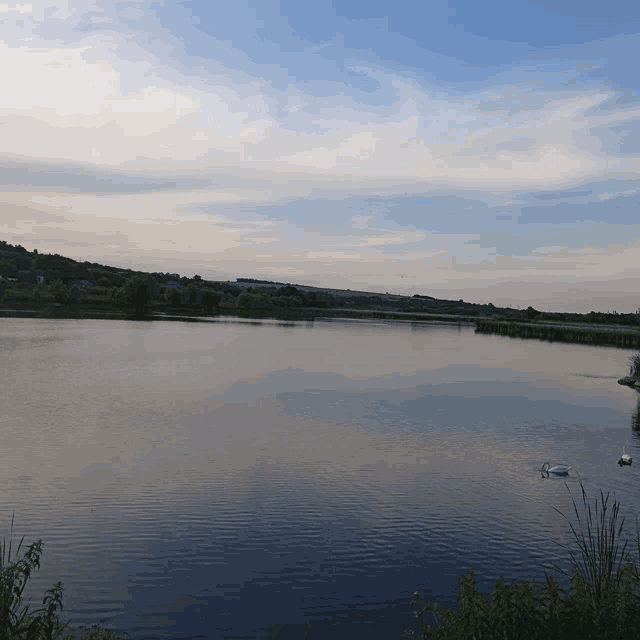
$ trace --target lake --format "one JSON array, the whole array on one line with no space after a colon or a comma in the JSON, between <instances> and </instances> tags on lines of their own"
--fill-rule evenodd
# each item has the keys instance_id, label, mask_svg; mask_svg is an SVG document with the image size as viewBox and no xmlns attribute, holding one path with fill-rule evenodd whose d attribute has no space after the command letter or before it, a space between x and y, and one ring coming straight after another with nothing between
<instances>
[{"instance_id":1,"label":"lake","mask_svg":"<svg viewBox=\"0 0 640 640\"><path fill-rule=\"evenodd\" d=\"M417 628L408 603L413 591L444 605L453 605L457 578L472 565L486 590L496 578L536 579L544 576L543 564L567 557L557 545L571 542L569 527L554 506L569 516L582 481L592 501L600 489L614 493L629 524L634 522L640 500L639 461L627 468L616 465L624 446L639 459L638 392L616 383L628 370L629 351L477 335L472 327L346 320L289 323L222 318L210 323L13 319L0 319L1 359L0 533L9 538L11 518L15 511L14 547L24 533L26 544L41 538L45 545L42 566L28 585L32 608L40 607L44 591L60 579L65 586L63 619L75 626L104 621L104 626L128 632L132 638L279 638L309 638L401 638L404 628ZM542 478L539 468L544 461L571 465L570 477Z\"/></svg>"}]
</instances>

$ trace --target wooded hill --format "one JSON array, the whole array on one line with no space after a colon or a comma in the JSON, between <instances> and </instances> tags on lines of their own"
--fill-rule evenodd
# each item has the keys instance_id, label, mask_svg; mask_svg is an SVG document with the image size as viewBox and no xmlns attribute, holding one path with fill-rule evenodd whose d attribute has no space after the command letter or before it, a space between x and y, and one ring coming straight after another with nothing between
<instances>
[{"instance_id":1,"label":"wooded hill","mask_svg":"<svg viewBox=\"0 0 640 640\"><path fill-rule=\"evenodd\" d=\"M188 278L175 273L149 273L107 266L90 262L81 262L56 254L44 254L0 241L0 306L6 309L40 310L52 307L63 307L89 311L119 311L146 315L153 313L192 314L205 315L254 311L268 313L284 309L315 310L316 315L335 315L328 310L391 312L413 314L430 314L476 318L490 318L521 322L553 321L580 323L640 326L640 314L595 313L583 314L539 312L531 306L526 309L500 308L490 303L478 304L447 300L418 294L410 296L321 288L248 278L238 278L236 282L205 280L198 275Z\"/></svg>"}]
</instances>

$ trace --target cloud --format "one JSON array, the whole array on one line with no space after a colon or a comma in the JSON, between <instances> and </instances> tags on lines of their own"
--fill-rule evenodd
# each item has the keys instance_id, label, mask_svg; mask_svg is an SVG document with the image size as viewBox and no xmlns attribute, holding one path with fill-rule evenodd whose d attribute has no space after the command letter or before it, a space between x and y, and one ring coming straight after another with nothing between
<instances>
[{"instance_id":1,"label":"cloud","mask_svg":"<svg viewBox=\"0 0 640 640\"><path fill-rule=\"evenodd\" d=\"M640 77L631 52L638 48L640 13L614 1L611 6L490 1L482 10L467 0L392 3L321 0L310 6L287 0L259 2L117 2L113 0L37 0L29 4L0 5L1 123L0 189L13 217L2 228L14 238L39 239L49 247L150 264L203 265L214 260L225 273L246 273L249 264L265 277L288 273L309 280L378 287L463 287L465 281L488 284L514 277L576 281L602 273L628 275L635 249L640 151Z\"/></svg>"},{"instance_id":2,"label":"cloud","mask_svg":"<svg viewBox=\"0 0 640 640\"><path fill-rule=\"evenodd\" d=\"M472 91L463 96L432 83L416 83L414 69L389 63L360 49L350 48L329 28L327 42L294 29L274 3L251 9L248 4L214 5L170 5L74 1L53 6L33 5L31 23L19 28L31 37L1 47L2 67L8 69L0 112L7 128L5 152L35 158L55 158L107 167L147 158L175 165L186 162L215 161L254 167L262 166L378 176L407 176L462 185L470 182L494 186L549 182L561 185L611 169L624 170L633 156L633 136L626 123L640 115L640 109L619 109L607 114L592 111L598 105L615 98L615 91L601 87L570 87L571 82L598 65L562 69L560 58L538 63L522 61L494 70L493 88ZM335 26L342 23L347 33L361 28L359 21L321 5L321 13ZM342 49L344 57L327 65L326 46ZM40 48L54 30L64 46ZM292 72L294 59L305 63L305 76ZM516 70L520 81L526 73L527 83L504 84ZM619 154L612 154L615 136L626 141ZM365 19L370 28L380 30L378 17ZM295 25L300 18L293 6L287 5ZM22 80L25 76L34 79L26 88ZM606 153L601 141L610 136ZM410 24L404 23L401 31L411 32ZM386 31L381 40L396 36Z\"/></svg>"}]
</instances>

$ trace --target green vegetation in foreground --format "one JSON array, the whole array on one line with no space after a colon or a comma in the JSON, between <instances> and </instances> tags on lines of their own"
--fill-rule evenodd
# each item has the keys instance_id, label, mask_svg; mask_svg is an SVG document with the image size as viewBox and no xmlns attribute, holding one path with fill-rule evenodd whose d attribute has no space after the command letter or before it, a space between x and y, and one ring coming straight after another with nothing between
<instances>
[{"instance_id":1,"label":"green vegetation in foreground","mask_svg":"<svg viewBox=\"0 0 640 640\"><path fill-rule=\"evenodd\" d=\"M424 604L416 591L411 601L420 631L406 630L405 636L411 638L446 640L608 640L640 637L640 574L637 561L627 550L627 543L620 544L624 519L618 524L620 505L615 499L610 509L608 496L601 493L592 510L581 482L583 512L581 516L572 497L573 504L578 523L577 528L562 514L569 523L578 551L562 545L568 552L571 566L570 589L567 593L554 578L547 574L544 584L524 581L517 583L498 579L490 598L479 592L473 568L459 578L458 597L460 608L458 612L433 604ZM640 557L640 538L636 532L636 547Z\"/></svg>"},{"instance_id":2,"label":"green vegetation in foreground","mask_svg":"<svg viewBox=\"0 0 640 640\"><path fill-rule=\"evenodd\" d=\"M0 549L0 640L55 640L59 638L66 640L77 640L77 636L70 632L63 636L69 624L63 624L58 617L58 611L62 612L62 583L58 582L53 588L46 591L42 602L43 608L30 612L28 605L22 606L22 593L34 569L39 569L42 550L42 540L32 543L20 559L11 561L11 538L7 554L6 538ZM81 626L83 640L127 640L108 630L100 629L98 625L88 630ZM19 555L24 539L23 535L15 555ZM13 517L10 534L13 535Z\"/></svg>"},{"instance_id":3,"label":"green vegetation in foreground","mask_svg":"<svg viewBox=\"0 0 640 640\"><path fill-rule=\"evenodd\" d=\"M619 384L633 387L637 389L640 388L640 352L629 356L629 375L618 380Z\"/></svg>"},{"instance_id":4,"label":"green vegetation in foreground","mask_svg":"<svg viewBox=\"0 0 640 640\"><path fill-rule=\"evenodd\" d=\"M629 376L636 379L640 379L640 352L629 357Z\"/></svg>"}]
</instances>

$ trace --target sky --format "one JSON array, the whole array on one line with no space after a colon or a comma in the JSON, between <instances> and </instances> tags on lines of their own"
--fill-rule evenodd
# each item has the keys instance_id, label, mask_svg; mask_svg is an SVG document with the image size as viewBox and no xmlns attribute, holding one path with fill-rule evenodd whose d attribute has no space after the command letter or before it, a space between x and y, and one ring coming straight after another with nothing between
<instances>
[{"instance_id":1,"label":"sky","mask_svg":"<svg viewBox=\"0 0 640 640\"><path fill-rule=\"evenodd\" d=\"M325 287L437 297L555 311L636 311L640 305L640 3L627 0L393 0L283 0L183 1L37 0L30 3L0 5L0 238L35 250L127 268L223 280L246 277Z\"/></svg>"}]
</instances>

